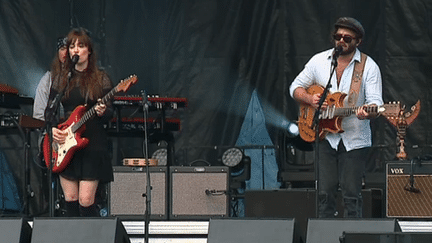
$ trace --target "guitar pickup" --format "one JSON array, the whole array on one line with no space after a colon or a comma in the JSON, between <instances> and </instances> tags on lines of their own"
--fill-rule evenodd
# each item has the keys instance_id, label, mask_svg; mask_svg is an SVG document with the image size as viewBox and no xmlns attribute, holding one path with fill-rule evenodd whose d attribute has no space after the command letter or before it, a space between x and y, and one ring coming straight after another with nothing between
<instances>
[{"instance_id":1,"label":"guitar pickup","mask_svg":"<svg viewBox=\"0 0 432 243\"><path fill-rule=\"evenodd\" d=\"M323 110L320 112L319 119L333 119L335 115L335 106L333 105L334 106L330 106L325 110Z\"/></svg>"}]
</instances>

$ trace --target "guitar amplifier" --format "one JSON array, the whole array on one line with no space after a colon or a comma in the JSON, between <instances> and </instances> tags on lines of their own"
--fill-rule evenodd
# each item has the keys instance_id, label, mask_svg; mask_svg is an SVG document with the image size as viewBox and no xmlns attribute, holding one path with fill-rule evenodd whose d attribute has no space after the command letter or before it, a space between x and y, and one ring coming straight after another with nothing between
<instances>
[{"instance_id":1,"label":"guitar amplifier","mask_svg":"<svg viewBox=\"0 0 432 243\"><path fill-rule=\"evenodd\" d=\"M110 183L109 192L109 215L124 218L144 218L146 207L146 197L144 197L147 187L147 167L113 166L114 176L114 181ZM152 167L149 167L150 173L151 196L150 211L150 219L154 220L161 219L167 219L167 202L166 198L167 188L167 168L164 166L156 166Z\"/></svg>"},{"instance_id":2,"label":"guitar amplifier","mask_svg":"<svg viewBox=\"0 0 432 243\"><path fill-rule=\"evenodd\" d=\"M222 166L172 166L170 169L170 178L171 182L170 195L170 219L198 219L223 218L229 216L229 171L228 167Z\"/></svg>"},{"instance_id":3,"label":"guitar amplifier","mask_svg":"<svg viewBox=\"0 0 432 243\"><path fill-rule=\"evenodd\" d=\"M386 170L386 217L405 218L432 218L432 161L417 161L415 160L410 162L403 162L387 163Z\"/></svg>"}]
</instances>

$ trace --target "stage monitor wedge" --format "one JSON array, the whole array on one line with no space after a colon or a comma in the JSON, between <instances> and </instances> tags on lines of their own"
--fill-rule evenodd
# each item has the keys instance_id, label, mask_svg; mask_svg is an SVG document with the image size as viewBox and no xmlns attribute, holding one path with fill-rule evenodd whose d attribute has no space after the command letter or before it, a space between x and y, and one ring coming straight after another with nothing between
<instances>
[{"instance_id":1,"label":"stage monitor wedge","mask_svg":"<svg viewBox=\"0 0 432 243\"><path fill-rule=\"evenodd\" d=\"M399 225L395 219L344 219L309 219L308 224L307 230L306 243L320 243L339 242L340 236L341 238L344 232L372 232L387 233L400 232L401 230Z\"/></svg>"},{"instance_id":2,"label":"stage monitor wedge","mask_svg":"<svg viewBox=\"0 0 432 243\"><path fill-rule=\"evenodd\" d=\"M27 221L21 218L3 218L1 219L0 220L0 243L30 243L31 236L32 230L30 226Z\"/></svg>"},{"instance_id":3,"label":"stage monitor wedge","mask_svg":"<svg viewBox=\"0 0 432 243\"><path fill-rule=\"evenodd\" d=\"M33 222L33 231L31 241L33 243L76 243L74 242L87 243L101 242L108 243L131 243L123 225L118 218L103 217L101 218L35 218Z\"/></svg>"},{"instance_id":4,"label":"stage monitor wedge","mask_svg":"<svg viewBox=\"0 0 432 243\"><path fill-rule=\"evenodd\" d=\"M270 219L266 220L262 219L210 219L208 237L208 243L264 243L293 243L294 229L295 219Z\"/></svg>"}]
</instances>

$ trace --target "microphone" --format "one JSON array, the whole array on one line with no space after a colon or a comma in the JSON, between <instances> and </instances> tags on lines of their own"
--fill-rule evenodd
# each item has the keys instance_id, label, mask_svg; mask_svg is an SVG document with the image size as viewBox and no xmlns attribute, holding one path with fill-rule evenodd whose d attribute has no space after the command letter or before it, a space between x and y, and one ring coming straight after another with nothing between
<instances>
[{"instance_id":1,"label":"microphone","mask_svg":"<svg viewBox=\"0 0 432 243\"><path fill-rule=\"evenodd\" d=\"M209 196L218 196L222 195L227 194L227 191L225 190L212 190L206 189L205 192L206 195Z\"/></svg>"},{"instance_id":2,"label":"microphone","mask_svg":"<svg viewBox=\"0 0 432 243\"><path fill-rule=\"evenodd\" d=\"M420 189L416 188L412 185L408 186L406 186L405 185L404 190L415 193L421 193Z\"/></svg>"},{"instance_id":3,"label":"microphone","mask_svg":"<svg viewBox=\"0 0 432 243\"><path fill-rule=\"evenodd\" d=\"M79 59L79 55L75 55L71 58L71 63L73 67L76 63L77 63Z\"/></svg>"},{"instance_id":4,"label":"microphone","mask_svg":"<svg viewBox=\"0 0 432 243\"><path fill-rule=\"evenodd\" d=\"M79 59L79 55L74 55L71 59L71 60L70 70L68 74L69 82L72 76L72 71L74 68Z\"/></svg>"},{"instance_id":5,"label":"microphone","mask_svg":"<svg viewBox=\"0 0 432 243\"><path fill-rule=\"evenodd\" d=\"M337 66L337 60L340 55L341 54L343 50L342 46L337 46L334 51L333 54L332 65Z\"/></svg>"},{"instance_id":6,"label":"microphone","mask_svg":"<svg viewBox=\"0 0 432 243\"><path fill-rule=\"evenodd\" d=\"M342 53L343 49L342 46L337 46L335 49L333 58L334 57L335 58L340 57L338 56Z\"/></svg>"},{"instance_id":7,"label":"microphone","mask_svg":"<svg viewBox=\"0 0 432 243\"><path fill-rule=\"evenodd\" d=\"M406 185L404 188L404 190L415 193L421 193L420 189L416 188L415 189L414 182L414 172L413 168L414 160L413 158L411 161L411 170L410 174L409 185Z\"/></svg>"}]
</instances>

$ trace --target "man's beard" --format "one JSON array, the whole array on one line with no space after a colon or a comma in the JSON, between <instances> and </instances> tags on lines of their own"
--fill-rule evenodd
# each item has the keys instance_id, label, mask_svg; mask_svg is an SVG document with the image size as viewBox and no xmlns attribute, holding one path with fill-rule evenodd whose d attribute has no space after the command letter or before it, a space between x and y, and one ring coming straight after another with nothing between
<instances>
[{"instance_id":1,"label":"man's beard","mask_svg":"<svg viewBox=\"0 0 432 243\"><path fill-rule=\"evenodd\" d=\"M341 56L349 55L356 51L356 45L354 45L348 44L348 49L344 50L344 48L341 53Z\"/></svg>"}]
</instances>

